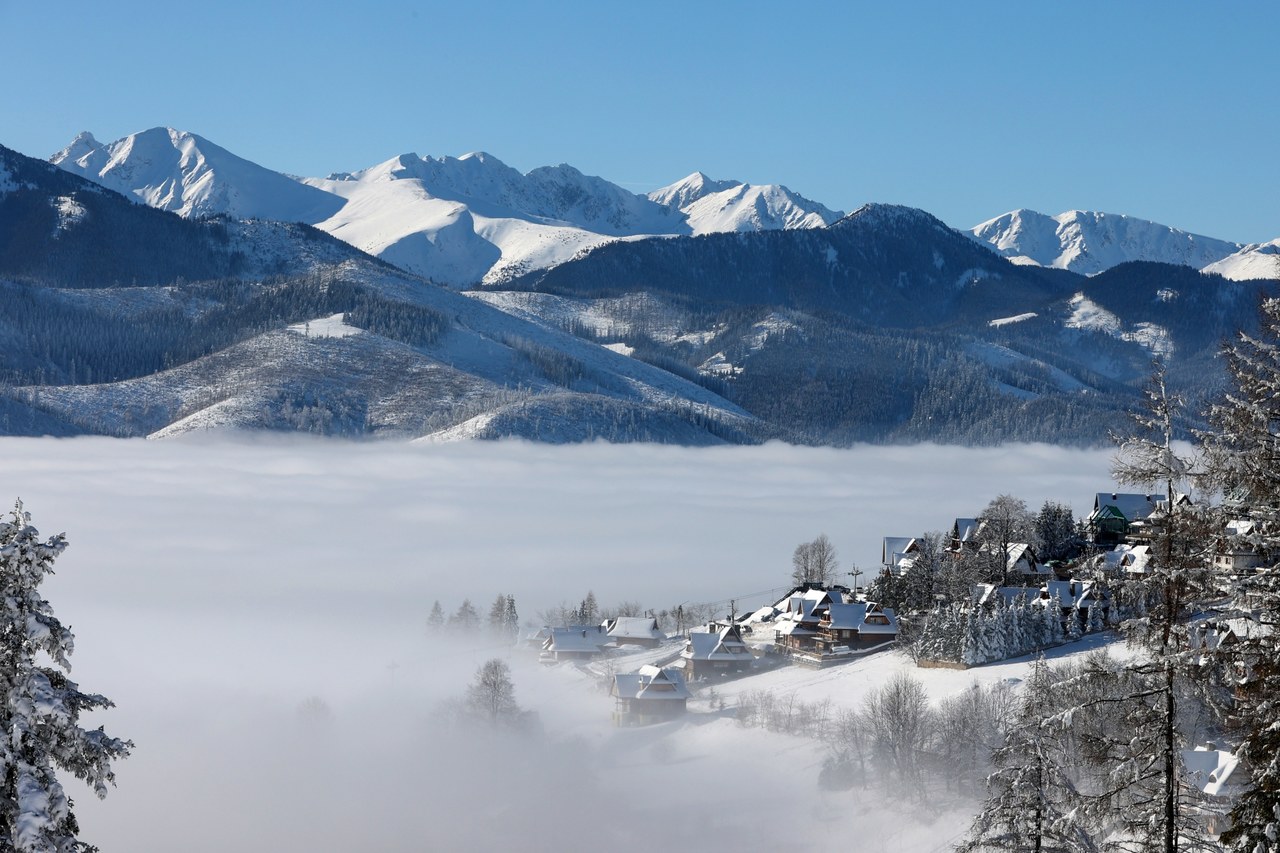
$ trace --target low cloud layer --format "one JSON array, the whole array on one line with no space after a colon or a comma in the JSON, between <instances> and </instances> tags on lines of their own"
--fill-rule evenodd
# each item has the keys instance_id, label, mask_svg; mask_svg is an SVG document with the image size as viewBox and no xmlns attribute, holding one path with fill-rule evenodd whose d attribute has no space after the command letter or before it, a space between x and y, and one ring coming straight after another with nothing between
<instances>
[{"instance_id":1,"label":"low cloud layer","mask_svg":"<svg viewBox=\"0 0 1280 853\"><path fill-rule=\"evenodd\" d=\"M430 713L441 700L461 694L477 665L501 648L434 649L423 627L432 600L451 610L468 597L483 614L497 593L514 595L523 617L593 590L602 604L629 599L657 609L683 602L739 600L785 585L794 544L825 531L839 548L842 568L875 566L882 537L940 529L1008 491L1035 507L1048 498L1089 510L1093 493L1110 487L1108 453L1032 446L973 450L929 447L834 450L776 446L695 450L652 446L480 444L429 447L268 439L214 442L64 441L0 440L0 464L9 498L22 498L42 533L66 532L71 544L45 590L57 613L77 633L74 678L120 705L92 722L138 742L135 756L119 766L120 788L100 805L72 780L86 839L109 850L431 849L444 846L567 849L613 838L617 849L646 849L616 824L671 821L672 793L618 795L618 772L659 783L666 768L637 737L608 731L609 702L513 657L519 699L543 718L546 738L515 741L436 731ZM798 777L779 789L795 793L722 836L761 831L799 807L812 819L813 768L797 767ZM686 778L750 772L709 749L669 768L688 798L707 788Z\"/></svg>"}]
</instances>

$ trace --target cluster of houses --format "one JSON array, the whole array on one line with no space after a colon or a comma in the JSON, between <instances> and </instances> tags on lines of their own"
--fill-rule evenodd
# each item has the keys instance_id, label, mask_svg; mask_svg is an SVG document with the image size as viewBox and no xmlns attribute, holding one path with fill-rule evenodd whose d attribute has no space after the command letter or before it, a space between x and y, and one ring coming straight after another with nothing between
<instances>
[{"instance_id":1,"label":"cluster of houses","mask_svg":"<svg viewBox=\"0 0 1280 853\"><path fill-rule=\"evenodd\" d=\"M685 714L691 682L731 677L756 669L764 658L818 668L841 663L891 646L897 638L900 623L893 609L868 600L846 587L803 584L772 603L740 618L736 615L690 630L684 638L668 638L653 616L610 618L598 625L543 629L528 638L544 662L588 661L628 651L654 650L637 672L611 674L611 693L615 699L615 721L620 725L647 724ZM1059 565L1041 563L1030 543L1007 543L1001 547L1007 560L1006 575L1021 586L978 585L974 588L970 605L989 608L999 597L1001 609L1015 601L1057 602L1061 609L1065 637L1097 629L1096 620L1109 620L1111 600L1103 585L1070 577ZM1145 575L1153 532L1168 501L1161 496L1099 492L1084 527L1098 566L1113 575ZM920 538L884 537L882 549L883 572L906 575L920 551ZM950 549L956 553L994 547L983 534L983 519L958 517L952 525ZM1234 570L1257 565L1257 556L1223 546L1214 563ZM1230 533L1247 532L1239 521ZM1073 626L1071 619L1088 621Z\"/></svg>"}]
</instances>

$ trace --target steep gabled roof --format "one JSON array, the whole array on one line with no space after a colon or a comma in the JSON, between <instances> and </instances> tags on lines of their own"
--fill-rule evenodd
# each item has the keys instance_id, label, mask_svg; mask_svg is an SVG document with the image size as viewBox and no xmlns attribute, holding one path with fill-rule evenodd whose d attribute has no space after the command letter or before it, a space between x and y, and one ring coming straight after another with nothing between
<instances>
[{"instance_id":1,"label":"steep gabled roof","mask_svg":"<svg viewBox=\"0 0 1280 853\"><path fill-rule=\"evenodd\" d=\"M729 626L716 632L694 631L689 634L689 647L681 655L694 660L732 660L739 661L751 656L751 652L742 640L736 626Z\"/></svg>"},{"instance_id":2,"label":"steep gabled roof","mask_svg":"<svg viewBox=\"0 0 1280 853\"><path fill-rule=\"evenodd\" d=\"M1095 499L1094 510L1089 519L1090 521L1105 517L1114 517L1114 514L1102 515L1103 511L1110 508L1116 512L1125 520L1131 522L1148 517L1154 511L1162 498L1156 495L1105 492L1096 494Z\"/></svg>"},{"instance_id":3,"label":"steep gabled roof","mask_svg":"<svg viewBox=\"0 0 1280 853\"><path fill-rule=\"evenodd\" d=\"M675 669L662 669L655 666L648 665L641 668L638 672L630 674L615 674L612 692L617 698L674 701L690 699L690 694L682 673Z\"/></svg>"},{"instance_id":4,"label":"steep gabled roof","mask_svg":"<svg viewBox=\"0 0 1280 853\"><path fill-rule=\"evenodd\" d=\"M882 564L887 567L896 567L901 560L908 554L918 550L918 545L915 537L884 537L882 544Z\"/></svg>"},{"instance_id":5,"label":"steep gabled roof","mask_svg":"<svg viewBox=\"0 0 1280 853\"><path fill-rule=\"evenodd\" d=\"M628 639L634 639L659 640L664 639L664 635L659 628L656 619L651 617L618 617L605 621L602 625L607 635L616 641L624 641Z\"/></svg>"},{"instance_id":6,"label":"steep gabled roof","mask_svg":"<svg viewBox=\"0 0 1280 853\"><path fill-rule=\"evenodd\" d=\"M833 604L829 610L830 630L855 630L862 634L896 634L898 629L896 615L892 608L884 608L874 602L859 602L847 604ZM886 620L888 624L877 624L881 616Z\"/></svg>"},{"instance_id":7,"label":"steep gabled roof","mask_svg":"<svg viewBox=\"0 0 1280 853\"><path fill-rule=\"evenodd\" d=\"M982 523L977 518L956 518L953 524L952 533L954 539L962 543L970 541L977 535Z\"/></svg>"}]
</instances>

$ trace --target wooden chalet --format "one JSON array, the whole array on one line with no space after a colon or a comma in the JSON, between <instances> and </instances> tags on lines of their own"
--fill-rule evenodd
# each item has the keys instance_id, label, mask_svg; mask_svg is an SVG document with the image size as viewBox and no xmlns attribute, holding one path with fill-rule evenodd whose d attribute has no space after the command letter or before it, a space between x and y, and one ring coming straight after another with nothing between
<instances>
[{"instance_id":1,"label":"wooden chalet","mask_svg":"<svg viewBox=\"0 0 1280 853\"><path fill-rule=\"evenodd\" d=\"M874 602L856 602L852 603L831 603L819 624L814 649L819 656L833 656L894 641L898 632L898 621L892 608L886 608Z\"/></svg>"},{"instance_id":2,"label":"wooden chalet","mask_svg":"<svg viewBox=\"0 0 1280 853\"><path fill-rule=\"evenodd\" d=\"M1089 540L1097 546L1109 547L1127 542L1133 524L1146 520L1164 499L1157 495L1106 492L1096 493L1093 511L1086 520Z\"/></svg>"},{"instance_id":3,"label":"wooden chalet","mask_svg":"<svg viewBox=\"0 0 1280 853\"><path fill-rule=\"evenodd\" d=\"M602 626L585 627L552 628L543 644L540 658L545 662L557 662L569 660L588 660L604 655L603 649L610 641Z\"/></svg>"},{"instance_id":4,"label":"wooden chalet","mask_svg":"<svg viewBox=\"0 0 1280 853\"><path fill-rule=\"evenodd\" d=\"M685 648L680 655L686 676L690 679L703 679L741 672L751 667L756 658L743 640L738 625L730 625L715 631L690 631Z\"/></svg>"},{"instance_id":5,"label":"wooden chalet","mask_svg":"<svg viewBox=\"0 0 1280 853\"><path fill-rule=\"evenodd\" d=\"M679 669L646 665L634 674L615 674L610 694L615 697L614 723L620 726L646 725L671 719L685 714L690 693L684 677Z\"/></svg>"},{"instance_id":6,"label":"wooden chalet","mask_svg":"<svg viewBox=\"0 0 1280 853\"><path fill-rule=\"evenodd\" d=\"M773 621L775 630L775 646L785 653L815 651L821 623L834 603L844 603L844 596L840 591L813 587L792 593Z\"/></svg>"}]
</instances>

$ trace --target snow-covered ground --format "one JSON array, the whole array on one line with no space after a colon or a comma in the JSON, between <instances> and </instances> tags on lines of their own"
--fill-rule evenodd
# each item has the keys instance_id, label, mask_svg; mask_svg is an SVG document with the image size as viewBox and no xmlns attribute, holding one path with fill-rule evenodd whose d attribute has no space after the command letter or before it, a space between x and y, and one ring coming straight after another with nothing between
<instances>
[{"instance_id":1,"label":"snow-covered ground","mask_svg":"<svg viewBox=\"0 0 1280 853\"><path fill-rule=\"evenodd\" d=\"M497 594L512 594L524 619L593 590L603 605L630 599L652 607L735 598L742 610L786 585L793 545L826 530L848 564L871 568L883 536L943 528L1001 493L1073 503L1080 514L1108 481L1108 453L1028 446L973 450L939 447L827 449L769 446L702 450L647 446L493 444L420 446L312 441L258 435L241 441L0 440L5 481L45 534L66 531L71 544L43 591L78 638L72 675L84 689L108 695L119 706L83 722L136 741L135 755L118 766L119 787L102 803L68 779L86 839L110 851L204 851L493 849L650 851L654 832L676 848L771 849L802 838L855 851L940 849L967 826L972 800L896 804L861 790L824 796L815 787L821 744L705 715L644 731L619 731L611 726L612 701L573 667L542 668L528 655L510 653L518 701L542 719L543 737L513 738L443 728L432 713L442 700L460 696L480 663L507 650L484 639L447 647L427 634L424 620L435 599L450 613L467 597L483 615ZM826 671L780 670L717 688L731 702L741 688L799 691L850 707L903 659L887 654ZM912 670L939 697L964 689L974 677L1019 678L1026 664L1009 663L965 673Z\"/></svg>"}]
</instances>

